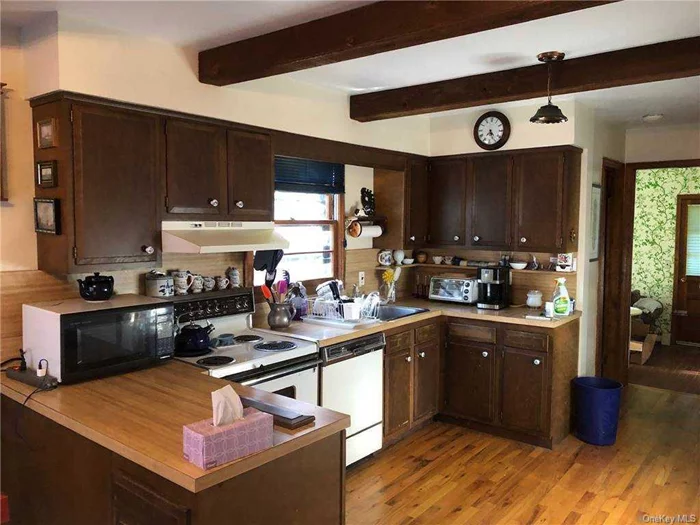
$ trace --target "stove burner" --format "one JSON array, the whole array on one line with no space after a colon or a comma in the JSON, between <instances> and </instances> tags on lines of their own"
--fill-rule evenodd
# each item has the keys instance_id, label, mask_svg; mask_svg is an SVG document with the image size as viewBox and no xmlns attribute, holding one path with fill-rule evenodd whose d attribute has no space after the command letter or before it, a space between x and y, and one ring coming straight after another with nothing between
<instances>
[{"instance_id":1,"label":"stove burner","mask_svg":"<svg viewBox=\"0 0 700 525\"><path fill-rule=\"evenodd\" d=\"M260 341L264 338L258 335L254 335L250 334L251 335L243 335L237 336L233 339L235 343L240 343L251 342Z\"/></svg>"},{"instance_id":2,"label":"stove burner","mask_svg":"<svg viewBox=\"0 0 700 525\"><path fill-rule=\"evenodd\" d=\"M235 358L224 356L213 356L207 357L197 360L197 364L201 365L210 366L219 366L235 362Z\"/></svg>"},{"instance_id":3,"label":"stove burner","mask_svg":"<svg viewBox=\"0 0 700 525\"><path fill-rule=\"evenodd\" d=\"M298 346L294 343L289 341L271 341L269 342L264 342L256 344L254 347L256 350L267 351L273 351L271 352L290 350L295 348Z\"/></svg>"},{"instance_id":4,"label":"stove burner","mask_svg":"<svg viewBox=\"0 0 700 525\"><path fill-rule=\"evenodd\" d=\"M207 349L198 350L182 351L175 350L174 355L176 357L197 357L206 355L211 353L211 349L207 348Z\"/></svg>"}]
</instances>

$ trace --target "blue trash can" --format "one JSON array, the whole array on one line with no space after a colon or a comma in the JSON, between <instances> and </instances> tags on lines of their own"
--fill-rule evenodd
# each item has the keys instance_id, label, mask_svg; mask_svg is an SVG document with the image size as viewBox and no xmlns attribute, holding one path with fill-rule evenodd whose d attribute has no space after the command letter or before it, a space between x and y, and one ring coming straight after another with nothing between
<instances>
[{"instance_id":1,"label":"blue trash can","mask_svg":"<svg viewBox=\"0 0 700 525\"><path fill-rule=\"evenodd\" d=\"M573 380L575 408L575 436L584 442L595 445L611 445L615 443L619 416L621 395L623 385L616 381L600 377L578 377Z\"/></svg>"}]
</instances>

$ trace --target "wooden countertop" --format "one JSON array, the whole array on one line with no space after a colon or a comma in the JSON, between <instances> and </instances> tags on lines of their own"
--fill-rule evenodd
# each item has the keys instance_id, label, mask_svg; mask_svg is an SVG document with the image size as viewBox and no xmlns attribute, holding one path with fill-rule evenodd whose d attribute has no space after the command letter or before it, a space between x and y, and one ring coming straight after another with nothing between
<instances>
[{"instance_id":1,"label":"wooden countertop","mask_svg":"<svg viewBox=\"0 0 700 525\"><path fill-rule=\"evenodd\" d=\"M348 428L350 424L350 416L291 399L202 374L200 369L184 363L174 361L163 365L131 373L69 385L63 385L54 390L35 393L27 403L27 407L155 473L193 492L201 491ZM211 392L227 384L231 384L239 394L307 414L316 415L315 423L293 431L275 427L274 447L221 466L205 471L183 459L182 426L187 424L212 417ZM22 404L34 388L7 378L3 373L0 388L1 393Z\"/></svg>"},{"instance_id":2,"label":"wooden countertop","mask_svg":"<svg viewBox=\"0 0 700 525\"><path fill-rule=\"evenodd\" d=\"M430 311L387 322L380 322L355 328L347 328L339 326L327 326L314 323L293 322L291 326L285 329L271 330L265 326L258 327L269 332L274 332L318 342L321 347L344 342L356 338L443 316L476 320L555 329L581 318L581 312L577 311L570 316L554 321L542 321L525 319L525 315L532 314L533 310L526 307L511 307L500 311L492 310L481 310L473 306L469 306L416 299L397 300L397 305L424 308Z\"/></svg>"}]
</instances>

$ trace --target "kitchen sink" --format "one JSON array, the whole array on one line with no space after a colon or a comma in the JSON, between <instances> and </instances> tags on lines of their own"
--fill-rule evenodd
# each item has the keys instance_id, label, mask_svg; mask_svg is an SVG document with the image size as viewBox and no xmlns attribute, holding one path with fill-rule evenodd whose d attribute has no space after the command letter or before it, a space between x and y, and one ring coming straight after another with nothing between
<instances>
[{"instance_id":1,"label":"kitchen sink","mask_svg":"<svg viewBox=\"0 0 700 525\"><path fill-rule=\"evenodd\" d=\"M382 305L378 307L377 318L381 321L390 321L409 316L429 311L428 309L393 305Z\"/></svg>"}]
</instances>

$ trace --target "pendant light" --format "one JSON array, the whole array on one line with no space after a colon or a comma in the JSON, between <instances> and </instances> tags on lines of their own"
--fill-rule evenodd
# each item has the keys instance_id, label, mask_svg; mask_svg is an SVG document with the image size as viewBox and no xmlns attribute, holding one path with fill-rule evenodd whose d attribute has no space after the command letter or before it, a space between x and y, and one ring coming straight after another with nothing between
<instances>
[{"instance_id":1,"label":"pendant light","mask_svg":"<svg viewBox=\"0 0 700 525\"><path fill-rule=\"evenodd\" d=\"M551 52L540 53L537 57L540 62L546 63L548 67L547 88L548 103L538 109L535 115L531 117L530 122L535 123L553 124L567 122L568 118L564 115L558 106L552 104L551 99L551 70L553 62L562 61L566 57L564 53L556 51L549 51Z\"/></svg>"}]
</instances>

